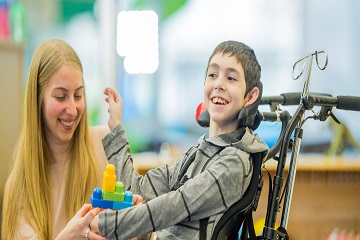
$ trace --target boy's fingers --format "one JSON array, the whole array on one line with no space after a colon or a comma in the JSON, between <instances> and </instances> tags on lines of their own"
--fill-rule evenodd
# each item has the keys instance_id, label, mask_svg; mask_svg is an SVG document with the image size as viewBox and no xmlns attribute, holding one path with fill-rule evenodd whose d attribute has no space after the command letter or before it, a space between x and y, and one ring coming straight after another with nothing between
<instances>
[{"instance_id":1,"label":"boy's fingers","mask_svg":"<svg viewBox=\"0 0 360 240\"><path fill-rule=\"evenodd\" d=\"M113 93L111 88L108 87L104 89L103 93L108 96L105 98L106 103L107 102L109 102L109 99L113 99Z\"/></svg>"},{"instance_id":2,"label":"boy's fingers","mask_svg":"<svg viewBox=\"0 0 360 240\"><path fill-rule=\"evenodd\" d=\"M114 103L115 102L114 95L112 90L109 90L108 93L108 102L110 103Z\"/></svg>"},{"instance_id":3,"label":"boy's fingers","mask_svg":"<svg viewBox=\"0 0 360 240\"><path fill-rule=\"evenodd\" d=\"M105 100L106 102L110 103L111 100L111 103L116 102L114 103L118 103L122 101L122 99L120 95L115 89L108 87L106 89L105 87L104 94L108 96L107 97Z\"/></svg>"},{"instance_id":4,"label":"boy's fingers","mask_svg":"<svg viewBox=\"0 0 360 240\"><path fill-rule=\"evenodd\" d=\"M135 206L143 204L143 199L140 195L134 194L132 199L133 203Z\"/></svg>"},{"instance_id":5,"label":"boy's fingers","mask_svg":"<svg viewBox=\"0 0 360 240\"><path fill-rule=\"evenodd\" d=\"M106 94L106 96L111 89L110 87L106 87L104 90L104 94Z\"/></svg>"}]
</instances>

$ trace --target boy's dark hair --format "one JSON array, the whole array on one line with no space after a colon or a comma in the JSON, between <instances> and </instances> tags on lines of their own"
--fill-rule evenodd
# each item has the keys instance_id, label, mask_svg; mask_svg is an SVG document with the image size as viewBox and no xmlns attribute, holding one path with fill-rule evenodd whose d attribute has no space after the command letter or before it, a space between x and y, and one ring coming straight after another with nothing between
<instances>
[{"instance_id":1,"label":"boy's dark hair","mask_svg":"<svg viewBox=\"0 0 360 240\"><path fill-rule=\"evenodd\" d=\"M244 70L246 86L245 96L255 87L259 87L261 74L261 68L256 57L254 50L245 44L237 41L229 40L230 41L225 41L221 43L215 48L208 61L208 64L206 70L206 76L210 62L214 55L220 53L224 54L231 53L230 57L231 56L235 56L240 64L241 64Z\"/></svg>"}]
</instances>

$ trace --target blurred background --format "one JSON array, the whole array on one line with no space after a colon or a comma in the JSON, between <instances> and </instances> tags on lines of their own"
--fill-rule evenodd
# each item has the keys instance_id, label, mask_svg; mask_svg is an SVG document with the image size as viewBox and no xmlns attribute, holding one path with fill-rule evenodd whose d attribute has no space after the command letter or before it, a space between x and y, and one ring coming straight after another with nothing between
<instances>
[{"instance_id":1,"label":"blurred background","mask_svg":"<svg viewBox=\"0 0 360 240\"><path fill-rule=\"evenodd\" d=\"M2 32L2 38L21 44L24 50L23 85L25 89L28 68L33 51L41 41L53 38L60 38L70 43L78 53L83 63L88 105L91 125L106 124L107 110L102 91L105 86L112 86L118 88L124 100L124 122L134 152L156 151L164 141L180 145L189 146L206 130L199 127L194 119L195 109L203 98L203 85L208 58L216 45L222 41L232 39L242 41L254 49L262 68L262 79L264 86L264 95L276 95L286 92L302 91L303 77L296 81L291 79L291 69L296 60L316 50L327 50L329 55L329 65L325 71L321 71L314 65L311 81L310 91L328 93L335 95L358 95L359 56L360 24L358 13L360 9L360 3L355 0L336 1L282 0L263 1L213 0L179 0L173 1L125 0L0 0L2 9L9 7L9 26L14 28L7 35ZM312 121L306 124L302 151L324 152L331 141L333 134L333 128L327 124ZM333 110L335 114L350 130L356 141L360 142L360 130L357 126L358 113ZM6 79L1 79L1 83L5 85ZM347 152L353 153L351 145Z\"/></svg>"},{"instance_id":2,"label":"blurred background","mask_svg":"<svg viewBox=\"0 0 360 240\"><path fill-rule=\"evenodd\" d=\"M255 0L251 1L237 0L78 0L0 0L0 61L1 93L5 100L1 100L2 118L15 124L16 128L8 138L1 132L0 137L7 144L6 149L10 149L16 138L21 122L23 95L26 86L28 69L32 55L37 45L44 40L59 38L68 42L78 53L83 64L90 125L106 124L108 115L103 93L105 86L117 87L124 99L123 120L133 153L158 153L171 147L181 152L194 143L207 129L202 128L195 122L195 111L199 103L203 101L203 86L208 58L217 44L225 40L237 40L245 43L254 49L262 69L263 95L273 96L286 92L301 92L305 76L295 81L291 78L292 67L295 61L316 50L327 50L329 58L328 68L321 72L314 63L311 78L310 91L338 95L359 95L360 15L360 2L356 0L337 1L333 0ZM303 143L300 153L324 156L325 154L346 156L360 160L359 154L360 130L358 124L360 113L334 109L334 114L342 124L340 128L327 119L326 123L310 120L305 123ZM280 126L267 123L260 126L257 133L271 146L276 139ZM10 68L16 68L14 75L18 82L14 83L5 73ZM15 65L10 65L9 50L16 53ZM342 139L341 144L337 144L329 154L329 149L335 139ZM296 108L284 108L292 113ZM262 106L261 110L268 111L268 106ZM320 64L324 64L324 58L319 58ZM10 128L5 125L4 132ZM10 106L13 101L17 106ZM12 113L15 117L10 119Z\"/></svg>"}]
</instances>

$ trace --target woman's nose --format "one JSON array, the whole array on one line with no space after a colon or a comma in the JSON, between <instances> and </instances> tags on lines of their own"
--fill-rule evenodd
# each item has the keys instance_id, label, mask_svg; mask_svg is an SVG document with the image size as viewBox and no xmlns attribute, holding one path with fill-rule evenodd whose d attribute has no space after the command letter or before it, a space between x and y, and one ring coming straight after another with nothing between
<instances>
[{"instance_id":1,"label":"woman's nose","mask_svg":"<svg viewBox=\"0 0 360 240\"><path fill-rule=\"evenodd\" d=\"M71 116L76 116L77 114L76 101L75 103L74 99L70 99L68 103L68 105L66 109L66 114L70 115Z\"/></svg>"}]
</instances>

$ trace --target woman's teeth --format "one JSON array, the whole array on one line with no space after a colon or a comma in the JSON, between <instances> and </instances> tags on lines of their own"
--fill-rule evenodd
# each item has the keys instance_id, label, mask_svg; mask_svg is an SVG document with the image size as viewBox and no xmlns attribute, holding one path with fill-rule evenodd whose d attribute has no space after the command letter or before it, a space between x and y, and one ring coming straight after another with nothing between
<instances>
[{"instance_id":1,"label":"woman's teeth","mask_svg":"<svg viewBox=\"0 0 360 240\"><path fill-rule=\"evenodd\" d=\"M71 127L74 123L74 121L69 122L61 121L61 124L65 125L63 126Z\"/></svg>"}]
</instances>

